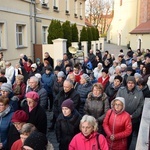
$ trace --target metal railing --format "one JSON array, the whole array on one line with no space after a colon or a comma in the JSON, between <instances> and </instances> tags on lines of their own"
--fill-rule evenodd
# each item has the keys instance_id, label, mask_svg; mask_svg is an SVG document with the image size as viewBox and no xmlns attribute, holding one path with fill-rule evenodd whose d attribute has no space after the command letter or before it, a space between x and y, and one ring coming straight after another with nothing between
<instances>
[{"instance_id":1,"label":"metal railing","mask_svg":"<svg viewBox=\"0 0 150 150\"><path fill-rule=\"evenodd\" d=\"M144 104L142 115L140 126L136 145L136 150L149 150L150 148L150 98L146 98Z\"/></svg>"}]
</instances>

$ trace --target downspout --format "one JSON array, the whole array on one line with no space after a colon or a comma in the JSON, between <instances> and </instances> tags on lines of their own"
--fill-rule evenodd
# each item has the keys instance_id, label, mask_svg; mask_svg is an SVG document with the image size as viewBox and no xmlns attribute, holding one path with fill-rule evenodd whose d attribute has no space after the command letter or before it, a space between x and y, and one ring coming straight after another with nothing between
<instances>
[{"instance_id":1,"label":"downspout","mask_svg":"<svg viewBox=\"0 0 150 150\"><path fill-rule=\"evenodd\" d=\"M32 55L33 47L33 33L32 20L32 9L33 1L31 0L30 5L30 31L31 29L30 34L30 38L31 46L30 44L31 48L31 52L30 55Z\"/></svg>"},{"instance_id":2,"label":"downspout","mask_svg":"<svg viewBox=\"0 0 150 150\"><path fill-rule=\"evenodd\" d=\"M34 32L35 40L35 44L37 44L37 33L36 28L37 30L36 23L36 17L37 19L36 13L37 15L36 8L36 0L34 3L34 30L35 28Z\"/></svg>"}]
</instances>

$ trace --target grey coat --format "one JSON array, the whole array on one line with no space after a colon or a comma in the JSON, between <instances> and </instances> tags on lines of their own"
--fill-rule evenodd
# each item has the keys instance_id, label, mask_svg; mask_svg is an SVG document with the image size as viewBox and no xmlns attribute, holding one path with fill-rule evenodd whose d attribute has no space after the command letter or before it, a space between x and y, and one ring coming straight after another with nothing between
<instances>
[{"instance_id":1,"label":"grey coat","mask_svg":"<svg viewBox=\"0 0 150 150\"><path fill-rule=\"evenodd\" d=\"M142 111L144 100L143 94L141 90L138 90L135 86L135 89L131 92L128 91L126 87L121 87L118 91L116 97L123 97L125 100L125 111L127 111L131 116L132 114L132 121L136 122L137 118L138 120L141 115L142 113Z\"/></svg>"}]
</instances>

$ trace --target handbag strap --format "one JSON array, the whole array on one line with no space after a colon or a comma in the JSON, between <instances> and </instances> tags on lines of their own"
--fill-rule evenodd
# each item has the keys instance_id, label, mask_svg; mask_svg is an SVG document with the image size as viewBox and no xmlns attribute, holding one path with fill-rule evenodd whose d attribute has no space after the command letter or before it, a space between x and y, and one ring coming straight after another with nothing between
<instances>
[{"instance_id":1,"label":"handbag strap","mask_svg":"<svg viewBox=\"0 0 150 150\"><path fill-rule=\"evenodd\" d=\"M99 134L97 134L96 137L98 148L98 150L100 150L99 138Z\"/></svg>"}]
</instances>

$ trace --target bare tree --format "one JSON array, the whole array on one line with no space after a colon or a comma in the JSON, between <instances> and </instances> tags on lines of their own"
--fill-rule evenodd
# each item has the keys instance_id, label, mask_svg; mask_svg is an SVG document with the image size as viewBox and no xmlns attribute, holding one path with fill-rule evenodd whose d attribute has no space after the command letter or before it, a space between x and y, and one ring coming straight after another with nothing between
<instances>
[{"instance_id":1,"label":"bare tree","mask_svg":"<svg viewBox=\"0 0 150 150\"><path fill-rule=\"evenodd\" d=\"M113 0L88 0L86 4L87 4L86 9L86 14L88 15L87 17L90 23L95 26L98 27L99 30L101 34L105 34L107 30L108 25L109 27L108 19L112 18L113 6Z\"/></svg>"}]
</instances>

